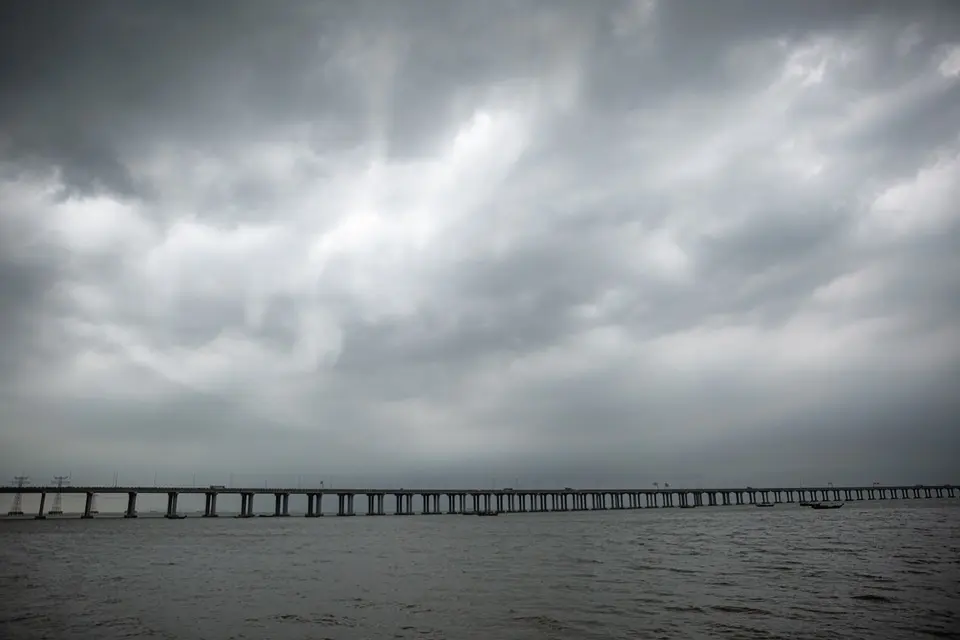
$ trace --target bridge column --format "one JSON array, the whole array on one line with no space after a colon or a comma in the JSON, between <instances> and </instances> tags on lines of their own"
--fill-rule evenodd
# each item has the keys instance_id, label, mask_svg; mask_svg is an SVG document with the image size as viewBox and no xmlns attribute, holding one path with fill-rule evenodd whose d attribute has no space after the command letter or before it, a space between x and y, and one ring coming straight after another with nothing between
<instances>
[{"instance_id":1,"label":"bridge column","mask_svg":"<svg viewBox=\"0 0 960 640\"><path fill-rule=\"evenodd\" d=\"M85 519L93 518L92 508L93 502L93 498L94 494L88 491L85 496L85 503L83 515L81 517Z\"/></svg>"},{"instance_id":2,"label":"bridge column","mask_svg":"<svg viewBox=\"0 0 960 640\"><path fill-rule=\"evenodd\" d=\"M281 508L282 506L281 515L283 517L290 517L289 508L289 500L290 494L285 492L282 496L282 501Z\"/></svg>"},{"instance_id":3,"label":"bridge column","mask_svg":"<svg viewBox=\"0 0 960 640\"><path fill-rule=\"evenodd\" d=\"M40 500L38 512L34 519L41 520L46 518L44 511L46 496L46 492L41 492L40 496Z\"/></svg>"},{"instance_id":4,"label":"bridge column","mask_svg":"<svg viewBox=\"0 0 960 640\"><path fill-rule=\"evenodd\" d=\"M955 497L955 491L953 487L948 487L947 492L948 490L948 497L952 498Z\"/></svg>"},{"instance_id":5,"label":"bridge column","mask_svg":"<svg viewBox=\"0 0 960 640\"><path fill-rule=\"evenodd\" d=\"M308 492L307 496L308 502L307 507L307 511L304 517L314 517L314 494Z\"/></svg>"},{"instance_id":6,"label":"bridge column","mask_svg":"<svg viewBox=\"0 0 960 640\"><path fill-rule=\"evenodd\" d=\"M274 517L280 517L281 511L282 497L280 493L275 493L275 506Z\"/></svg>"},{"instance_id":7,"label":"bridge column","mask_svg":"<svg viewBox=\"0 0 960 640\"><path fill-rule=\"evenodd\" d=\"M168 500L167 511L165 517L170 519L174 519L178 518L177 511L178 493L174 492L170 492L168 495Z\"/></svg>"},{"instance_id":8,"label":"bridge column","mask_svg":"<svg viewBox=\"0 0 960 640\"><path fill-rule=\"evenodd\" d=\"M338 493L338 509L337 516L346 516L346 495L342 493Z\"/></svg>"}]
</instances>

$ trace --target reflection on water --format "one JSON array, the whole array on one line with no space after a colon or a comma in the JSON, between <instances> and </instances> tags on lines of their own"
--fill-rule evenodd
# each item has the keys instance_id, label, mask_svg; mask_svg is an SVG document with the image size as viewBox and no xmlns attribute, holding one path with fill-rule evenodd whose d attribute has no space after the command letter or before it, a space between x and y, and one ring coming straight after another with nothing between
<instances>
[{"instance_id":1,"label":"reflection on water","mask_svg":"<svg viewBox=\"0 0 960 640\"><path fill-rule=\"evenodd\" d=\"M729 507L589 513L517 514L494 518L432 517L248 519L0 521L0 638L45 638L247 638L284 640L298 638L462 638L466 639L708 637L900 638L949 636L960 627L957 584L960 568L960 500L849 503L841 510L817 512L790 504L767 509Z\"/></svg>"}]
</instances>

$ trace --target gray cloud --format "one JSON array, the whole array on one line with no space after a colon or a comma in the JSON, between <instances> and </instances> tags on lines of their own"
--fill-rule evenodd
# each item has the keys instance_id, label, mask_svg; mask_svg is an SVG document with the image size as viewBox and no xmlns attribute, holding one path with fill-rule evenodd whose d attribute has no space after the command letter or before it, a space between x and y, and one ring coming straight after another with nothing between
<instances>
[{"instance_id":1,"label":"gray cloud","mask_svg":"<svg viewBox=\"0 0 960 640\"><path fill-rule=\"evenodd\" d=\"M0 25L0 361L0 470L79 473L261 475L322 473L344 480L487 482L493 477L568 484L593 481L762 482L764 478L928 479L950 473L957 406L949 396L960 363L957 186L960 182L960 12L950 3L725 2L514 3L232 3L164 3L147 7L107 1L68 7L41 2L10 4ZM824 437L832 441L829 459L816 453Z\"/></svg>"}]
</instances>

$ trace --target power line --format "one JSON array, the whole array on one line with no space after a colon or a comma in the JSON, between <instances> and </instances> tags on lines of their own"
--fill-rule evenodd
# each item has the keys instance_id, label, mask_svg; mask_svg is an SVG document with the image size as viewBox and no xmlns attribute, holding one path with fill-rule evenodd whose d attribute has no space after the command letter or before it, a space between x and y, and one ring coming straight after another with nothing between
<instances>
[{"instance_id":1,"label":"power line","mask_svg":"<svg viewBox=\"0 0 960 640\"><path fill-rule=\"evenodd\" d=\"M22 505L22 488L28 484L30 479L26 476L16 476L13 480L18 490L17 491L14 497L13 503L9 512L8 515L13 516L23 516Z\"/></svg>"}]
</instances>

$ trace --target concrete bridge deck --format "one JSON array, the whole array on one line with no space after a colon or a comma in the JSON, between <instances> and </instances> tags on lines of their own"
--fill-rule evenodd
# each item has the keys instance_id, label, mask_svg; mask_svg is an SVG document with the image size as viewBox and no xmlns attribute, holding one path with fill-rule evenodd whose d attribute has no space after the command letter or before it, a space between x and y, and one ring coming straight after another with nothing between
<instances>
[{"instance_id":1,"label":"concrete bridge deck","mask_svg":"<svg viewBox=\"0 0 960 640\"><path fill-rule=\"evenodd\" d=\"M178 509L179 495L201 494L205 495L204 517L217 517L217 498L222 495L239 495L241 500L239 517L253 517L254 495L274 495L274 516L289 516L289 496L305 495L308 500L307 518L322 516L322 501L325 496L336 496L338 501L337 516L356 516L354 501L359 494L367 497L366 515L386 515L385 498L389 495L394 497L394 515L414 515L413 498L419 496L423 505L420 514L463 514L483 512L513 513L628 509L746 505L760 502L787 503L810 501L846 501L908 499L956 498L960 493L955 485L917 485L863 486L700 488L547 489L335 488L286 488L206 486L0 486L0 494L40 494L40 503L36 517L43 519L47 494L78 494L86 496L83 518L94 518L93 497L99 494L125 494L128 499L124 517L137 518L137 495L142 494L167 494L167 518L183 518ZM447 511L441 510L441 496L446 498ZM10 511L9 516L24 515L18 511Z\"/></svg>"}]
</instances>

